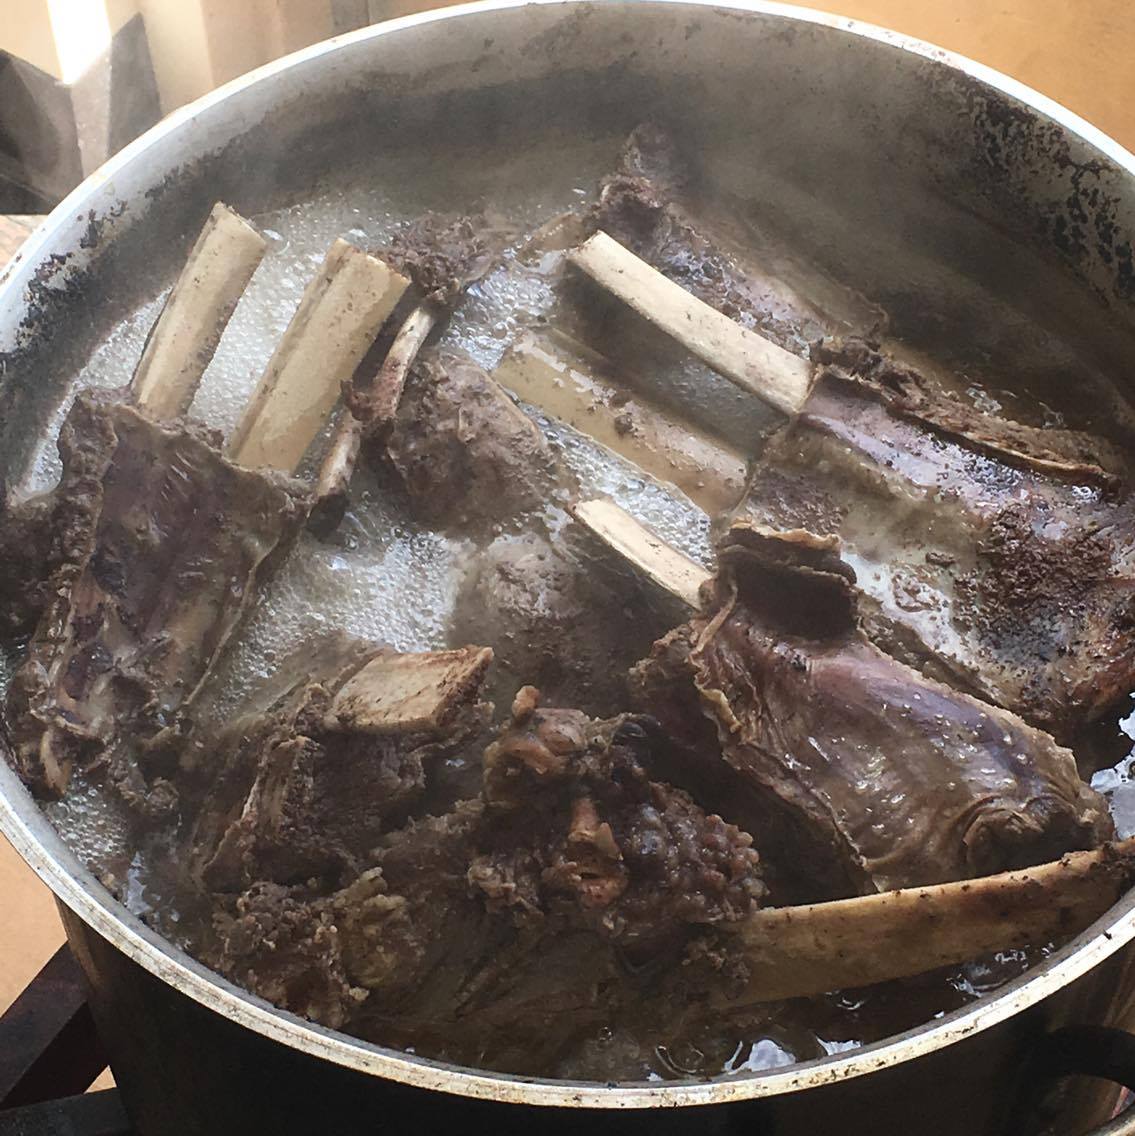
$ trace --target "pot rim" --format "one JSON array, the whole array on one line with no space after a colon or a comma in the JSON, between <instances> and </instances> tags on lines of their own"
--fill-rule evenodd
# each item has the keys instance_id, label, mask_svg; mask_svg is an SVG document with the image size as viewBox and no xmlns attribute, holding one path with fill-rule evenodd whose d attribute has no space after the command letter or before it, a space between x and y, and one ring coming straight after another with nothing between
<instances>
[{"instance_id":1,"label":"pot rim","mask_svg":"<svg viewBox=\"0 0 1135 1136\"><path fill-rule=\"evenodd\" d=\"M421 1058L352 1038L279 1009L228 982L168 942L127 911L74 855L6 762L0 761L0 831L60 902L135 963L195 1002L268 1038L340 1066L414 1087L474 1098L545 1107L636 1108L719 1104L781 1094L852 1079L923 1056L990 1028L1036 1004L1095 968L1135 938L1135 891L1128 895L1079 937L996 992L932 1022L856 1050L761 1073L688 1082L607 1084L532 1078L490 1073ZM169 135L182 130L203 111L294 66L331 54L345 46L476 13L534 6L589 9L592 0L483 0L392 20L328 39L255 69L174 112L130 144L82 182L43 221L0 277L0 308L19 304L24 266L39 259L51 239L121 171ZM770 0L653 0L677 6L770 16L823 26L885 44L964 73L1054 121L1128 173L1135 176L1135 156L1097 128L1052 99L991 68L924 41L857 20Z\"/></svg>"}]
</instances>

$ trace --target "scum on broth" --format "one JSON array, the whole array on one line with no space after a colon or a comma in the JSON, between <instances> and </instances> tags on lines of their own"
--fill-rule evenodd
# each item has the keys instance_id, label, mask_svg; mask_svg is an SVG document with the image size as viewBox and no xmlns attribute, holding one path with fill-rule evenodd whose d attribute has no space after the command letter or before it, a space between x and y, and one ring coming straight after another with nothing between
<instances>
[{"instance_id":1,"label":"scum on broth","mask_svg":"<svg viewBox=\"0 0 1135 1136\"><path fill-rule=\"evenodd\" d=\"M429 530L409 519L367 470L360 470L352 486L352 509L330 541L304 534L260 596L219 676L218 695L206 713L220 721L304 638L333 627L407 651L444 647L461 564L474 546ZM420 169L387 167L382 187L371 183L329 189L309 199L253 218L273 243L220 342L191 412L227 434L233 429L270 354L333 238L342 236L364 248L378 246L425 208L453 209L451 200L431 200L430 165ZM839 1052L936 1017L996 988L1048 953L1044 948L984 958L957 969L869 991L750 1011L727 1036L685 1038L659 1050L637 1072L645 1080L750 1072ZM188 907L170 871L170 833L150 837L141 847L130 839L128 818L118 800L79 776L65 800L47 805L47 813L77 856L112 887L129 909L184 946L207 913ZM610 496L688 554L708 565L710 558L708 523L701 511L571 429L536 411L533 416L587 494ZM556 299L548 263L520 262L514 246L497 269L470 289L442 337L491 371L520 330L548 315ZM474 208L479 174L497 212L522 234L588 198L614 151L610 139L563 147L557 159L517 161L506 177L481 159L466 179ZM66 389L28 468L22 492L47 489L60 474L55 439L73 393L84 387L120 387L128 382L165 295L142 304L107 335ZM1108 797L1122 836L1135 833L1134 753L1096 774L1092 783ZM627 1042L615 1031L603 1028L559 1074L605 1080L604 1069L619 1064ZM680 358L668 378L679 401L697 394L698 373ZM0 693L18 662L18 652L0 652ZM1135 713L1119 722L1121 736L1135 741ZM542 519L553 528L561 519L554 511Z\"/></svg>"}]
</instances>

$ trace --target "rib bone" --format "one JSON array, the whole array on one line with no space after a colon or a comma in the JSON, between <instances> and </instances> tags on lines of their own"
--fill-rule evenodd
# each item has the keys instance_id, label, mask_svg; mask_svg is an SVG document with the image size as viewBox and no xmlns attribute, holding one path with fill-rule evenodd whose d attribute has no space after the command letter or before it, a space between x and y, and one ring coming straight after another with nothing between
<instances>
[{"instance_id":1,"label":"rib bone","mask_svg":"<svg viewBox=\"0 0 1135 1136\"><path fill-rule=\"evenodd\" d=\"M428 337L444 313L436 306L428 302L416 307L406 319L395 338L381 368L374 388L369 400L373 410L373 424L380 428L390 423L397 411L410 368Z\"/></svg>"},{"instance_id":2,"label":"rib bone","mask_svg":"<svg viewBox=\"0 0 1135 1136\"><path fill-rule=\"evenodd\" d=\"M812 365L723 315L670 280L601 230L570 254L569 260L589 277L731 381L789 416L798 412L807 398L812 382Z\"/></svg>"},{"instance_id":3,"label":"rib bone","mask_svg":"<svg viewBox=\"0 0 1135 1136\"><path fill-rule=\"evenodd\" d=\"M316 493L317 501L326 502L343 499L353 473L365 431L382 431L392 422L397 411L409 372L418 354L443 313L434 303L426 302L415 307L399 330L381 367L372 391L365 396L368 408L366 423L354 413L345 413L338 425L331 445L320 469Z\"/></svg>"},{"instance_id":4,"label":"rib bone","mask_svg":"<svg viewBox=\"0 0 1135 1136\"><path fill-rule=\"evenodd\" d=\"M632 395L621 383L601 376L602 360L559 332L543 337L528 332L511 347L494 372L495 379L525 402L540 408L628 460L648 474L676 486L696 504L712 514L733 508L745 491L746 463L744 457L687 423L672 419L658 408Z\"/></svg>"},{"instance_id":5,"label":"rib bone","mask_svg":"<svg viewBox=\"0 0 1135 1136\"><path fill-rule=\"evenodd\" d=\"M338 398L343 383L349 380L409 283L380 260L339 239L332 246L316 277L308 286L298 308L273 356L229 444L230 457L240 465L293 471L324 424Z\"/></svg>"},{"instance_id":6,"label":"rib bone","mask_svg":"<svg viewBox=\"0 0 1135 1136\"><path fill-rule=\"evenodd\" d=\"M707 570L672 547L614 502L606 499L595 499L576 503L568 508L571 514L601 541L641 574L694 610L699 607L699 589L711 576Z\"/></svg>"},{"instance_id":7,"label":"rib bone","mask_svg":"<svg viewBox=\"0 0 1135 1136\"><path fill-rule=\"evenodd\" d=\"M470 690L478 688L494 655L490 648L466 647L461 649L425 654L381 654L367 663L343 685L333 700L325 719L326 728L373 733L409 733L441 728L457 707L466 704Z\"/></svg>"},{"instance_id":8,"label":"rib bone","mask_svg":"<svg viewBox=\"0 0 1135 1136\"><path fill-rule=\"evenodd\" d=\"M757 910L737 927L751 976L738 1001L773 1001L871 985L965 962L984 954L1068 940L1104 914L1135 881L1135 839L1087 852L1077 852L1035 867L962 882L899 890L815 905Z\"/></svg>"},{"instance_id":9,"label":"rib bone","mask_svg":"<svg viewBox=\"0 0 1135 1136\"><path fill-rule=\"evenodd\" d=\"M268 247L265 238L234 211L216 202L160 315L149 336L132 381L133 398L139 408L158 419L170 419L186 412L235 307Z\"/></svg>"}]
</instances>

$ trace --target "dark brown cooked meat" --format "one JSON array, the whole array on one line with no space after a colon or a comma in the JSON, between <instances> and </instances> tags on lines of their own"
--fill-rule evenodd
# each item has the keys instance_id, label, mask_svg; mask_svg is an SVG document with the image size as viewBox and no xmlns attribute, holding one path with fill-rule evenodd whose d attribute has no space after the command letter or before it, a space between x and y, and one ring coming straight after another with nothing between
<instances>
[{"instance_id":1,"label":"dark brown cooked meat","mask_svg":"<svg viewBox=\"0 0 1135 1136\"><path fill-rule=\"evenodd\" d=\"M163 777L146 778L138 761L156 736L174 729L243 615L267 559L296 532L304 517L304 502L294 483L240 469L222 458L210 433L193 425L156 423L110 395L80 394L68 416L59 440L67 496L56 507L53 523L62 561L51 582L51 600L31 641L27 659L14 678L7 699L17 771L36 792L57 795L65 790L73 767L105 770L129 803L152 815L167 813L173 804L173 789Z\"/></svg>"},{"instance_id":2,"label":"dark brown cooked meat","mask_svg":"<svg viewBox=\"0 0 1135 1136\"><path fill-rule=\"evenodd\" d=\"M0 500L0 564L3 568L0 578L0 639L13 639L32 631L45 606L51 571L53 536L52 518L58 498L54 492L39 495L18 503Z\"/></svg>"},{"instance_id":3,"label":"dark brown cooked meat","mask_svg":"<svg viewBox=\"0 0 1135 1136\"><path fill-rule=\"evenodd\" d=\"M674 698L684 686L697 690L697 711L714 725L725 761L792 813L818 853L834 849L855 889L864 893L971 877L1052 860L1070 850L1093 847L1114 835L1104 800L1080 781L1072 754L1012 714L956 692L897 662L870 643L857 627L852 573L840 560L835 542L802 532L775 533L738 523L719 547L722 568L707 610L690 622L685 644L665 639L634 675L640 698L666 725L693 712L692 698ZM809 862L806 847L781 852Z\"/></svg>"},{"instance_id":4,"label":"dark brown cooked meat","mask_svg":"<svg viewBox=\"0 0 1135 1136\"><path fill-rule=\"evenodd\" d=\"M111 419L111 408L118 400L116 393L98 393L77 399L65 423L58 445L65 464L57 488L15 505L5 500L5 510L0 516L0 562L5 567L0 585L0 636L18 636L32 631L42 615L52 590L52 577L61 565L86 555L85 543L99 494L98 484L106 469L116 441Z\"/></svg>"},{"instance_id":5,"label":"dark brown cooked meat","mask_svg":"<svg viewBox=\"0 0 1135 1136\"><path fill-rule=\"evenodd\" d=\"M653 644L648 660L634 667L629 676L630 706L658 717L673 744L654 755L653 775L686 788L702 806L715 811L747 832L760 832L765 876L773 906L816 903L857 894L862 873L849 865L841 849L816 838L808 817L722 758L715 717L702 711L700 694L692 680L690 654L697 642L699 626L696 622L680 625Z\"/></svg>"},{"instance_id":6,"label":"dark brown cooked meat","mask_svg":"<svg viewBox=\"0 0 1135 1136\"><path fill-rule=\"evenodd\" d=\"M450 641L490 643L496 660L490 680L493 701L508 706L520 687L527 682L540 688L545 705L576 707L593 716L610 716L627 707L625 676L632 664L650 649L650 645L674 620L629 580L604 572L595 557L563 531L555 541L533 533L503 535L472 557L459 588L451 625Z\"/></svg>"},{"instance_id":7,"label":"dark brown cooked meat","mask_svg":"<svg viewBox=\"0 0 1135 1136\"><path fill-rule=\"evenodd\" d=\"M218 737L198 740L197 777L211 782L186 845L191 874L212 892L238 892L261 880L284 885L321 878L334 887L358 874L383 835L404 823L410 809L422 801L439 765L468 748L486 729L490 708L478 696L493 653L479 648L405 655L338 635L318 643L308 643L279 669L280 677L253 698L260 705L238 716Z\"/></svg>"},{"instance_id":8,"label":"dark brown cooked meat","mask_svg":"<svg viewBox=\"0 0 1135 1136\"><path fill-rule=\"evenodd\" d=\"M551 452L539 428L475 362L454 350L423 353L412 369L390 436L385 443L385 456L399 476L416 515L427 523L466 528L489 525L544 505L557 483L557 473Z\"/></svg>"},{"instance_id":9,"label":"dark brown cooked meat","mask_svg":"<svg viewBox=\"0 0 1135 1136\"><path fill-rule=\"evenodd\" d=\"M233 916L223 919L224 933L223 949L211 963L245 988L275 1004L335 1029L344 1026L367 992L349 984L343 964L340 934L333 912L325 902L313 900L301 890L265 882L254 885L237 899Z\"/></svg>"},{"instance_id":10,"label":"dark brown cooked meat","mask_svg":"<svg viewBox=\"0 0 1135 1136\"><path fill-rule=\"evenodd\" d=\"M483 277L498 260L511 234L505 228L493 225L482 215L453 217L426 212L393 235L388 244L375 250L376 254L398 271L412 280L427 301L443 307L449 307L470 284Z\"/></svg>"},{"instance_id":11,"label":"dark brown cooked meat","mask_svg":"<svg viewBox=\"0 0 1135 1136\"><path fill-rule=\"evenodd\" d=\"M826 340L814 346L814 356L819 363L840 370L885 393L893 413L923 424L944 437L955 437L979 450L987 446L992 456L1004 461L1015 457L1025 463L1093 477L1103 485L1111 484L1117 487L1121 476L1130 468L1116 448L1101 438L1080 431L1028 425L976 409L942 390L916 370L893 359L868 340L858 337Z\"/></svg>"},{"instance_id":12,"label":"dark brown cooked meat","mask_svg":"<svg viewBox=\"0 0 1135 1136\"><path fill-rule=\"evenodd\" d=\"M414 823L388 839L369 870L332 898L310 900L308 929L293 916L299 891L278 896L282 927L274 934L263 888L243 898L234 916L221 919L218 965L235 980L276 997L304 993L288 1007L322 1006L323 991L339 991L330 1018L357 1033L448 1059L519 1071L540 1069L588 1033L625 1011L635 1017L658 986L660 967L672 970L711 928L741 919L764 895L751 837L700 810L684 792L648 779L643 763L662 740L653 724L630 716L598 723L575 711L539 709L535 690L526 687L517 698L511 727L486 751L483 793L444 816ZM316 960L309 944L327 926L335 928L324 962Z\"/></svg>"},{"instance_id":13,"label":"dark brown cooked meat","mask_svg":"<svg viewBox=\"0 0 1135 1136\"><path fill-rule=\"evenodd\" d=\"M537 864L524 866L511 848L503 859L494 848L475 861L469 877L495 904L524 907L544 889L543 903L550 911L565 902L573 918L587 920L599 934L619 940L625 950L656 954L685 927L735 921L763 894L751 837L713 816L706 816L683 790L651 781L646 771L653 748L667 744L650 721L628 716L597 722L575 710L538 708L536 691L529 687L518 693L510 729L486 751L483 794L491 820L508 847L519 822L523 839L539 843L524 850ZM522 882L525 867L531 879Z\"/></svg>"},{"instance_id":14,"label":"dark brown cooked meat","mask_svg":"<svg viewBox=\"0 0 1135 1136\"><path fill-rule=\"evenodd\" d=\"M783 429L763 455L742 513L776 529L800 527L838 535L866 596L863 612L867 632L885 649L932 675L1005 707L1066 740L1110 707L1135 686L1135 504L1122 478L1122 463L1108 447L1082 434L1022 426L979 413L930 387L918 374L889 362L865 344L851 342L824 354L843 365L823 369L801 415Z\"/></svg>"}]
</instances>

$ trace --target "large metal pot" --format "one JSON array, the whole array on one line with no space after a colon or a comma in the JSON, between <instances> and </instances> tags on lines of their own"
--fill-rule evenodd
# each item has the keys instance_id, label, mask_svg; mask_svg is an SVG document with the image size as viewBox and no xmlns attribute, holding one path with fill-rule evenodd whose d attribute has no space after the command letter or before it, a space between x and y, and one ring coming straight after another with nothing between
<instances>
[{"instance_id":1,"label":"large metal pot","mask_svg":"<svg viewBox=\"0 0 1135 1136\"><path fill-rule=\"evenodd\" d=\"M401 20L316 46L241 79L167 119L76 190L34 235L0 281L0 465L18 474L69 376L124 312L171 282L188 239L217 197L251 213L334 180L348 163L382 177L384 154L417 148L430 164L434 203L467 204L448 156L476 149L491 164L507 150L539 156L571 137L616 136L645 117L661 117L697 139L719 184L795 221L802 249L885 305L903 336L963 367L967 358L1010 359L1044 383L1127 383L1135 329L1135 158L1068 112L1001 75L908 38L778 3L492 2ZM526 1080L445 1067L351 1039L276 1010L222 981L131 917L74 857L11 772L0 761L0 828L58 897L70 942L92 984L92 1006L126 1102L141 1133L360 1132L422 1126L669 1131L978 1134L1044 1130L1068 1136L1103 1122L1116 1100L1115 1085L1056 1082L1070 1068L1130 1079L1127 1035L1075 1028L1120 1027L1135 1021L1135 896L1032 972L971 1006L881 1044L817 1062L713 1082L605 1085Z\"/></svg>"}]
</instances>

